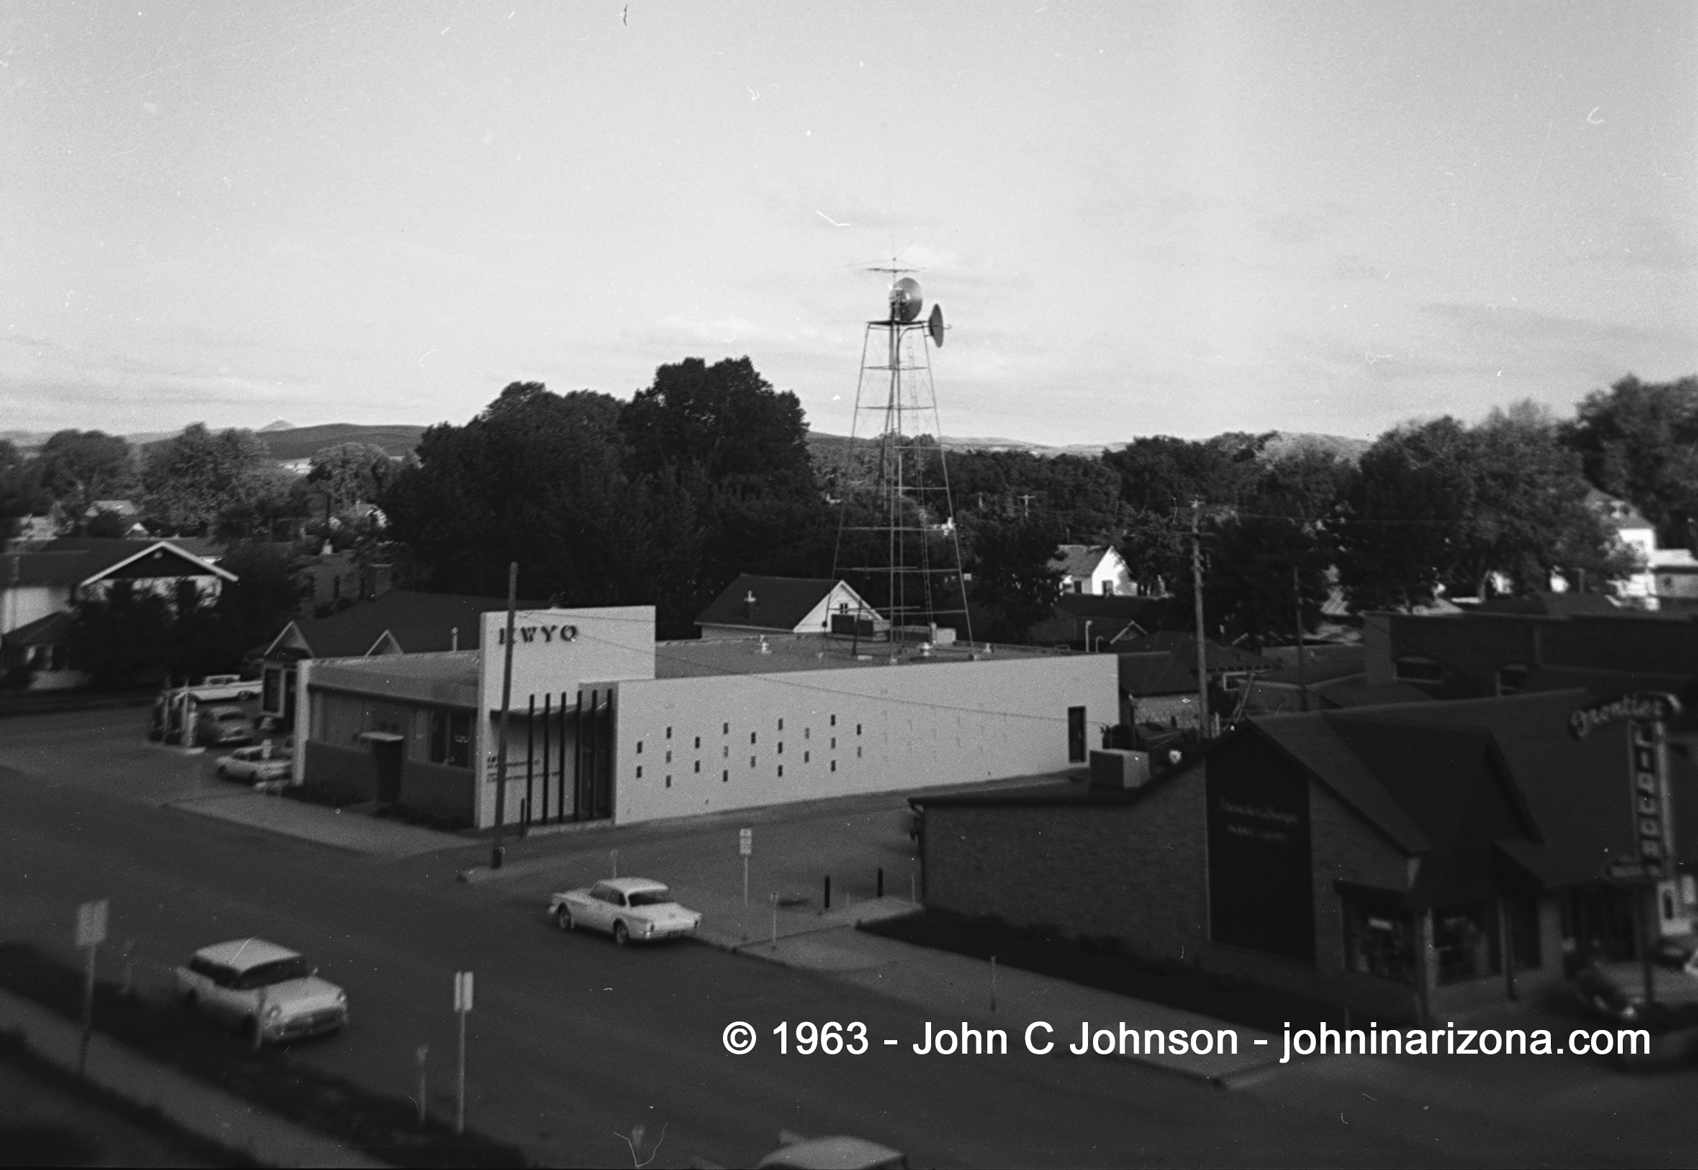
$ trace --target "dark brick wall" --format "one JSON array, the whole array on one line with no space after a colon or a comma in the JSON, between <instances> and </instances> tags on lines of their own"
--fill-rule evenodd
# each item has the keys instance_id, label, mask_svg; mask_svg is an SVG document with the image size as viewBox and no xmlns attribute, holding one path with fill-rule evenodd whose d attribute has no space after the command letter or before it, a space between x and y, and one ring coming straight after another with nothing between
<instances>
[{"instance_id":1,"label":"dark brick wall","mask_svg":"<svg viewBox=\"0 0 1698 1170\"><path fill-rule=\"evenodd\" d=\"M1196 954L1206 935L1205 868L1201 771L1196 769L1169 779L1137 804L1060 807L927 807L924 840L926 905L972 915L994 914L1014 925L1053 925L1069 936L1113 936L1138 953L1155 958Z\"/></svg>"}]
</instances>

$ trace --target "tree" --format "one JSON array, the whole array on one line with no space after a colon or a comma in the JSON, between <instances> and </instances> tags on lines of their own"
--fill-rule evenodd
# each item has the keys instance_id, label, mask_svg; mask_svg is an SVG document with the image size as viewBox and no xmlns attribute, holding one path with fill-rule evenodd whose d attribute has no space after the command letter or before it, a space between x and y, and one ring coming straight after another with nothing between
<instances>
[{"instance_id":1,"label":"tree","mask_svg":"<svg viewBox=\"0 0 1698 1170\"><path fill-rule=\"evenodd\" d=\"M1051 563L1063 535L1052 519L1024 517L1007 521L969 519L963 530L972 580L971 599L974 637L995 641L1019 643L1028 641L1032 625L1051 614L1059 593L1061 572Z\"/></svg>"},{"instance_id":2,"label":"tree","mask_svg":"<svg viewBox=\"0 0 1698 1170\"><path fill-rule=\"evenodd\" d=\"M49 506L52 499L39 483L39 465L23 459L16 446L9 441L0 439L0 542L9 539L16 533L19 520Z\"/></svg>"},{"instance_id":3,"label":"tree","mask_svg":"<svg viewBox=\"0 0 1698 1170\"><path fill-rule=\"evenodd\" d=\"M321 449L312 456L306 483L326 493L328 510L340 512L353 506L377 500L397 469L397 465L381 447L367 443L343 443Z\"/></svg>"},{"instance_id":4,"label":"tree","mask_svg":"<svg viewBox=\"0 0 1698 1170\"><path fill-rule=\"evenodd\" d=\"M99 431L80 431L72 429L57 432L47 440L36 460L39 481L76 531L81 531L95 500L120 496L132 489L135 483L133 458L129 443L122 438Z\"/></svg>"},{"instance_id":5,"label":"tree","mask_svg":"<svg viewBox=\"0 0 1698 1170\"><path fill-rule=\"evenodd\" d=\"M462 427L443 423L426 431L419 444L417 465L402 469L378 500L394 538L409 546L429 585L443 591L492 596L505 594L509 561L519 562L520 589L530 596L556 596L569 605L605 605L653 602L677 572L689 573L690 531L694 523L687 498L629 480L619 422L621 404L610 396L584 391L557 396L540 383L512 383L485 410Z\"/></svg>"},{"instance_id":6,"label":"tree","mask_svg":"<svg viewBox=\"0 0 1698 1170\"><path fill-rule=\"evenodd\" d=\"M165 674L172 614L167 601L150 591L135 592L128 581L115 581L106 597L86 597L77 603L64 645L72 667L89 673L92 686L101 689L121 689L155 680Z\"/></svg>"},{"instance_id":7,"label":"tree","mask_svg":"<svg viewBox=\"0 0 1698 1170\"><path fill-rule=\"evenodd\" d=\"M196 422L174 438L152 445L145 454L142 475L145 507L150 517L172 533L211 534L224 519L247 515L281 487L264 443L250 431L232 428L215 434Z\"/></svg>"},{"instance_id":8,"label":"tree","mask_svg":"<svg viewBox=\"0 0 1698 1170\"><path fill-rule=\"evenodd\" d=\"M1576 419L1560 428L1560 441L1580 455L1585 477L1602 491L1634 503L1657 528L1659 542L1666 547L1691 547L1698 518L1698 375L1667 383L1644 383L1630 375L1614 383L1608 391L1593 391L1579 404Z\"/></svg>"}]
</instances>

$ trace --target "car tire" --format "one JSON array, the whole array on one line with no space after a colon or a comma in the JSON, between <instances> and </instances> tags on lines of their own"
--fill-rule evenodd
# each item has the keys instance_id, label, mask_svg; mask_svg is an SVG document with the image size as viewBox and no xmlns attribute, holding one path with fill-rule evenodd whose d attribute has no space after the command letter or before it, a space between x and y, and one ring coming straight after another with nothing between
<instances>
[{"instance_id":1,"label":"car tire","mask_svg":"<svg viewBox=\"0 0 1698 1170\"><path fill-rule=\"evenodd\" d=\"M556 923L560 930L567 932L575 930L575 921L568 907L562 903L555 911L555 917Z\"/></svg>"},{"instance_id":2,"label":"car tire","mask_svg":"<svg viewBox=\"0 0 1698 1170\"><path fill-rule=\"evenodd\" d=\"M627 945L630 941L630 932L626 925L623 921L616 921L613 928L613 937L616 944L622 947Z\"/></svg>"}]
</instances>

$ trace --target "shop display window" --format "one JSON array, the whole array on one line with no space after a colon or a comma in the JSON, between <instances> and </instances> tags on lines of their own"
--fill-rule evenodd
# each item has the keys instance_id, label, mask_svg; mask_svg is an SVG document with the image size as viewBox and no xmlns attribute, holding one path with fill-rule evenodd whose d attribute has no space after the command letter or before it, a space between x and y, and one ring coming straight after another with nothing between
<instances>
[{"instance_id":1,"label":"shop display window","mask_svg":"<svg viewBox=\"0 0 1698 1170\"><path fill-rule=\"evenodd\" d=\"M1495 907L1491 901L1435 909L1432 914L1437 967L1437 980L1441 985L1502 973Z\"/></svg>"},{"instance_id":2,"label":"shop display window","mask_svg":"<svg viewBox=\"0 0 1698 1170\"><path fill-rule=\"evenodd\" d=\"M1345 958L1347 969L1356 973L1412 985L1416 982L1416 936L1413 916L1409 910L1400 907L1395 896L1365 892L1348 892L1343 895L1345 931Z\"/></svg>"}]
</instances>

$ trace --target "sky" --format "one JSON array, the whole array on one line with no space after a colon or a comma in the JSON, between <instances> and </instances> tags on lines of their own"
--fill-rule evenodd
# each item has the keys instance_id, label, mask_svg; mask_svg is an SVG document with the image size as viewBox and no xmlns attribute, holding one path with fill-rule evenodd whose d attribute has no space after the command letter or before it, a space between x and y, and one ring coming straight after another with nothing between
<instances>
[{"instance_id":1,"label":"sky","mask_svg":"<svg viewBox=\"0 0 1698 1170\"><path fill-rule=\"evenodd\" d=\"M631 396L667 362L747 356L773 385L797 393L815 430L850 433L866 320L882 315L889 264L910 268L951 326L931 361L943 433L1055 444L1121 443L1141 435L1283 430L1370 437L1399 422L1535 400L1558 412L1629 373L1658 382L1698 372L1698 5L1687 3L957 3L341 2L10 3L0 35L0 430L146 432L207 425L466 422L514 380Z\"/></svg>"}]
</instances>

